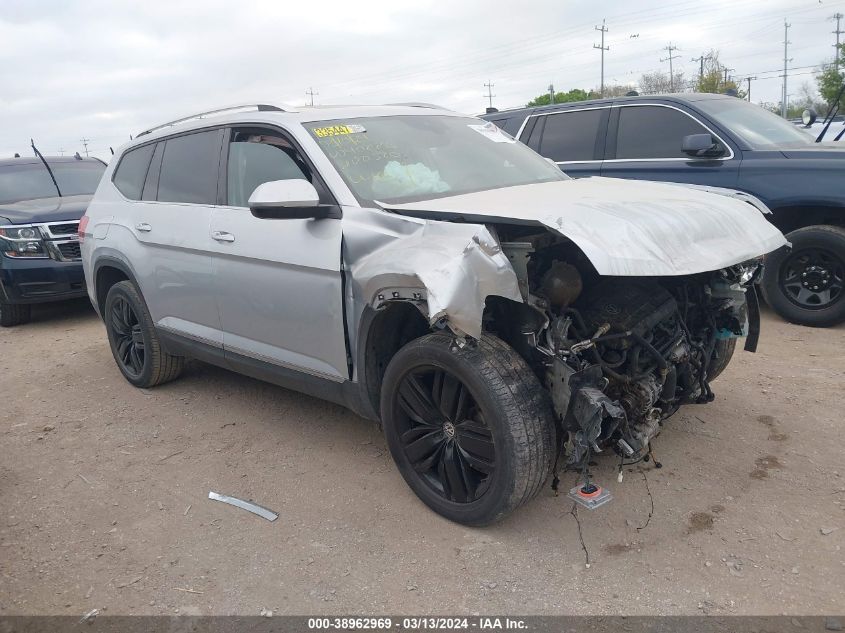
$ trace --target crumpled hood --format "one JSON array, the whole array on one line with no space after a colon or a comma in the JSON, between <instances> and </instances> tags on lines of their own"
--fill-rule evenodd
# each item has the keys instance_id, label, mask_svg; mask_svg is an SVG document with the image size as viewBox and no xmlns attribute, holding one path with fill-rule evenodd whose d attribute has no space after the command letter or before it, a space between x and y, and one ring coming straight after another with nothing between
<instances>
[{"instance_id":1,"label":"crumpled hood","mask_svg":"<svg viewBox=\"0 0 845 633\"><path fill-rule=\"evenodd\" d=\"M13 224L19 224L76 220L81 219L92 198L91 194L72 196L45 198L8 203L0 205L0 218L4 218Z\"/></svg>"},{"instance_id":2,"label":"crumpled hood","mask_svg":"<svg viewBox=\"0 0 845 633\"><path fill-rule=\"evenodd\" d=\"M766 220L762 212L765 208L759 200L740 192L672 184L594 177L525 185L404 204L383 204L385 208L401 214L429 219L484 223L543 225L569 238L581 248L601 275L628 276L668 276L693 274L721 269L770 252L788 243L782 234Z\"/></svg>"}]
</instances>

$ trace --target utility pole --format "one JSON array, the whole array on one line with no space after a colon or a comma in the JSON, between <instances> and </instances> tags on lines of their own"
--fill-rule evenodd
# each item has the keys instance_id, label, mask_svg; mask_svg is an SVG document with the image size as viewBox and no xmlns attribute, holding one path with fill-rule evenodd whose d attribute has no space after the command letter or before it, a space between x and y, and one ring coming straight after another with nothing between
<instances>
[{"instance_id":1,"label":"utility pole","mask_svg":"<svg viewBox=\"0 0 845 633\"><path fill-rule=\"evenodd\" d=\"M310 98L310 106L313 107L314 105L314 96L319 94L318 92L314 92L312 87L308 87L310 88L306 91L306 93Z\"/></svg>"},{"instance_id":2,"label":"utility pole","mask_svg":"<svg viewBox=\"0 0 845 633\"><path fill-rule=\"evenodd\" d=\"M788 36L788 31L791 25L784 19L784 61L783 87L782 102L782 106L781 110L782 118L786 119L788 107L787 104L788 96L787 91L788 69L788 62L790 61L788 57L788 47L789 43Z\"/></svg>"},{"instance_id":3,"label":"utility pole","mask_svg":"<svg viewBox=\"0 0 845 633\"><path fill-rule=\"evenodd\" d=\"M673 93L675 88L674 85L673 59L679 57L679 55L673 55L673 51L679 50L678 47L674 46L671 43L663 49L669 52L668 57L660 60L662 64L662 62L668 61L670 68L670 89Z\"/></svg>"},{"instance_id":4,"label":"utility pole","mask_svg":"<svg viewBox=\"0 0 845 633\"><path fill-rule=\"evenodd\" d=\"M489 79L488 82L483 85L489 90L485 96L488 98L489 102L489 106L491 109L493 108L492 103L492 98L497 95L492 95L492 89L494 85Z\"/></svg>"},{"instance_id":5,"label":"utility pole","mask_svg":"<svg viewBox=\"0 0 845 633\"><path fill-rule=\"evenodd\" d=\"M592 48L601 50L601 78L600 89L601 97L604 97L605 88L604 75L604 61L605 51L609 51L609 46L605 46L605 35L609 30L605 24L604 18L601 27L596 26L595 30L601 32L601 45L599 46L594 44Z\"/></svg>"},{"instance_id":6,"label":"utility pole","mask_svg":"<svg viewBox=\"0 0 845 633\"><path fill-rule=\"evenodd\" d=\"M746 77L747 85L747 99L750 103L751 101L751 81L758 79L756 78L758 77L755 76L751 77Z\"/></svg>"},{"instance_id":7,"label":"utility pole","mask_svg":"<svg viewBox=\"0 0 845 633\"><path fill-rule=\"evenodd\" d=\"M90 156L89 155L88 147L88 143L91 139L84 138L79 140L84 144L84 149L86 157Z\"/></svg>"},{"instance_id":8,"label":"utility pole","mask_svg":"<svg viewBox=\"0 0 845 633\"><path fill-rule=\"evenodd\" d=\"M840 35L844 33L840 28L840 21L845 17L841 12L837 12L830 18L836 20L836 30L833 32L836 36L835 53L834 62L834 66L837 73L839 70L840 44Z\"/></svg>"},{"instance_id":9,"label":"utility pole","mask_svg":"<svg viewBox=\"0 0 845 633\"><path fill-rule=\"evenodd\" d=\"M67 151L63 148L60 148L59 150L60 156L64 156L64 152Z\"/></svg>"},{"instance_id":10,"label":"utility pole","mask_svg":"<svg viewBox=\"0 0 845 633\"><path fill-rule=\"evenodd\" d=\"M553 84L550 84L548 88L550 96L550 104L554 105L555 101L555 95L554 88Z\"/></svg>"},{"instance_id":11,"label":"utility pole","mask_svg":"<svg viewBox=\"0 0 845 633\"><path fill-rule=\"evenodd\" d=\"M696 62L700 62L699 84L703 84L704 62L710 58L710 54L703 54L697 58L693 58L689 61Z\"/></svg>"},{"instance_id":12,"label":"utility pole","mask_svg":"<svg viewBox=\"0 0 845 633\"><path fill-rule=\"evenodd\" d=\"M727 66L723 69L724 73L724 84L727 84L728 80L728 73L737 69L732 68L728 68Z\"/></svg>"}]
</instances>

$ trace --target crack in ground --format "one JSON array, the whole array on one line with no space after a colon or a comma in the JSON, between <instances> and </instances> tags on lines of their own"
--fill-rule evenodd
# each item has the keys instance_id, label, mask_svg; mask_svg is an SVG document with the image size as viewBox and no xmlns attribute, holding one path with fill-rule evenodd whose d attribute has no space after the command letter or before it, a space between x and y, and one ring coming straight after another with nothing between
<instances>
[{"instance_id":1,"label":"crack in ground","mask_svg":"<svg viewBox=\"0 0 845 633\"><path fill-rule=\"evenodd\" d=\"M591 564L590 554L587 548L583 537L582 528L577 512L577 502L573 501L573 505L569 513L572 515L575 520L577 525L580 542L585 555L585 564L588 569Z\"/></svg>"}]
</instances>

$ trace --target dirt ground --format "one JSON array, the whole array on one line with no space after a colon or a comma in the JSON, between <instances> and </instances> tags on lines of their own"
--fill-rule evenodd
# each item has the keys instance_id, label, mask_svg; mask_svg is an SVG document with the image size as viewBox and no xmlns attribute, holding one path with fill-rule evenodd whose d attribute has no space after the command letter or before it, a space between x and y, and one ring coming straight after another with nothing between
<instances>
[{"instance_id":1,"label":"dirt ground","mask_svg":"<svg viewBox=\"0 0 845 633\"><path fill-rule=\"evenodd\" d=\"M39 308L31 325L0 331L0 614L81 614L96 607L108 614L258 614L264 608L279 614L473 613L568 614L805 614L845 612L845 484L842 439L845 404L845 327L816 330L789 325L766 313L759 353L740 353L714 386L715 403L682 408L654 444L663 469L631 467L617 484L614 459L601 459L595 475L616 497L608 507L577 513L590 563L587 567L571 502L548 491L499 525L473 530L440 519L417 500L395 470L378 427L334 405L202 364L193 364L182 379L151 391L137 390L124 381L111 358L103 327L85 301ZM207 498L210 490L254 500L281 515L274 523ZM563 486L575 485L570 473Z\"/></svg>"}]
</instances>

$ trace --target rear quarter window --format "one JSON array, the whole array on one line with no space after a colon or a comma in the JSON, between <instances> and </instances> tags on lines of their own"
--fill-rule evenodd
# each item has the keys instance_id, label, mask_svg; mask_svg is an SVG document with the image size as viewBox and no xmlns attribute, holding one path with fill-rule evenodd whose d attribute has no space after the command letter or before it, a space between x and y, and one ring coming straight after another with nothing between
<instances>
[{"instance_id":1,"label":"rear quarter window","mask_svg":"<svg viewBox=\"0 0 845 633\"><path fill-rule=\"evenodd\" d=\"M127 198L134 200L140 200L146 176L155 145L151 144L129 150L122 157L113 177L113 182L116 188Z\"/></svg>"}]
</instances>

